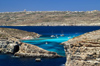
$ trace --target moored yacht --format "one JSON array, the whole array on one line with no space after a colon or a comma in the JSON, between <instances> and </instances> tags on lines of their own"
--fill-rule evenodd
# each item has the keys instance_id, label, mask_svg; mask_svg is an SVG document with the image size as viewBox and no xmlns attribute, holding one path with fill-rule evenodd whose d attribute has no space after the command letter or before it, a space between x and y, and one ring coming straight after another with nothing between
<instances>
[{"instance_id":1,"label":"moored yacht","mask_svg":"<svg viewBox=\"0 0 100 66\"><path fill-rule=\"evenodd\" d=\"M51 37L56 37L53 35L51 35Z\"/></svg>"},{"instance_id":2,"label":"moored yacht","mask_svg":"<svg viewBox=\"0 0 100 66\"><path fill-rule=\"evenodd\" d=\"M58 35L55 36L58 38Z\"/></svg>"},{"instance_id":3,"label":"moored yacht","mask_svg":"<svg viewBox=\"0 0 100 66\"><path fill-rule=\"evenodd\" d=\"M49 44L47 42L44 44Z\"/></svg>"},{"instance_id":4,"label":"moored yacht","mask_svg":"<svg viewBox=\"0 0 100 66\"><path fill-rule=\"evenodd\" d=\"M53 35L53 30L52 33L51 37L55 37L55 35Z\"/></svg>"},{"instance_id":5,"label":"moored yacht","mask_svg":"<svg viewBox=\"0 0 100 66\"><path fill-rule=\"evenodd\" d=\"M59 36L64 36L63 31L60 33L63 33Z\"/></svg>"},{"instance_id":6,"label":"moored yacht","mask_svg":"<svg viewBox=\"0 0 100 66\"><path fill-rule=\"evenodd\" d=\"M62 36L64 36L64 34L59 35Z\"/></svg>"}]
</instances>

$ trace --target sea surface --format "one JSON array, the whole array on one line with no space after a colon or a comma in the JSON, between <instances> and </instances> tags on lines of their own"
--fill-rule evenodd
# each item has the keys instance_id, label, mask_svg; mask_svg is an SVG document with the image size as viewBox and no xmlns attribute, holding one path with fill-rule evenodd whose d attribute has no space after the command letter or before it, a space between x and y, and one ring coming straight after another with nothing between
<instances>
[{"instance_id":1,"label":"sea surface","mask_svg":"<svg viewBox=\"0 0 100 66\"><path fill-rule=\"evenodd\" d=\"M64 49L62 45L59 44L66 41L67 41L72 38L78 36L87 32L88 32L100 29L100 27L98 26L0 26L1 27L10 28L14 28L23 30L31 32L35 32L42 35L40 38L28 40L21 40L22 42L32 44L40 47L49 51L56 52L60 55L65 56L65 54ZM0 66L64 66L65 62L66 62L66 58L65 57L61 58L47 59L45 58L44 60L43 57L41 62L35 62L34 58L18 58L13 56L9 54L0 54ZM53 35L56 37L51 37L51 35ZM64 36L59 36L63 34L64 34Z\"/></svg>"}]
</instances>

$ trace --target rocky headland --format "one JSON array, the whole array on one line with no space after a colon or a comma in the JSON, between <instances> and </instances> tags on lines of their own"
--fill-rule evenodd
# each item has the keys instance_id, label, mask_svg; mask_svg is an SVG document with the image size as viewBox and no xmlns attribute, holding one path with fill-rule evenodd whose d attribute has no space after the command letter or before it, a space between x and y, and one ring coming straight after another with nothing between
<instances>
[{"instance_id":1,"label":"rocky headland","mask_svg":"<svg viewBox=\"0 0 100 66\"><path fill-rule=\"evenodd\" d=\"M54 52L50 52L41 48L37 47L37 46L25 43L20 42L20 40L33 39L40 37L40 35L36 33L32 32L29 32L21 30L8 28L0 28L0 52L3 53L9 53L15 55L13 56L23 57L27 57L42 58L50 58L63 57Z\"/></svg>"},{"instance_id":2,"label":"rocky headland","mask_svg":"<svg viewBox=\"0 0 100 66\"><path fill-rule=\"evenodd\" d=\"M65 66L100 66L100 30L96 30L96 31L89 32L79 36L71 39L67 41L62 43L64 45L64 49L66 53L66 62Z\"/></svg>"},{"instance_id":3,"label":"rocky headland","mask_svg":"<svg viewBox=\"0 0 100 66\"><path fill-rule=\"evenodd\" d=\"M54 52L50 52L41 48L38 47L34 45L23 43L22 43L20 47L19 45L19 51L14 54L16 56L24 57L28 57L41 58L50 58L63 57Z\"/></svg>"}]
</instances>

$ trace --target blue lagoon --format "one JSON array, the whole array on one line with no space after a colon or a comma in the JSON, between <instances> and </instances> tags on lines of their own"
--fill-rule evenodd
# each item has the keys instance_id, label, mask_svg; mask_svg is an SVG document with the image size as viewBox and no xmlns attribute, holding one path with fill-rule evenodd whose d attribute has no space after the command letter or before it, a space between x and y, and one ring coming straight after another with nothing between
<instances>
[{"instance_id":1,"label":"blue lagoon","mask_svg":"<svg viewBox=\"0 0 100 66\"><path fill-rule=\"evenodd\" d=\"M0 59L1 63L0 61L0 66L64 66L64 65L66 61L64 49L62 45L59 44L66 41L67 41L72 38L80 35L87 32L100 29L100 27L98 26L0 26L3 27L10 28L14 28L27 31L31 32L35 32L40 34L43 35L39 38L28 40L21 40L22 42L32 44L40 47L49 51L56 52L60 55L64 56L63 58L47 59L45 58L44 60L43 57L41 62L35 62L34 58L21 58L13 57L13 56L9 54L9 55L2 54L0 55ZM64 36L59 36L63 33L60 32L63 31ZM53 35L56 37L51 37L52 33L53 30Z\"/></svg>"}]
</instances>

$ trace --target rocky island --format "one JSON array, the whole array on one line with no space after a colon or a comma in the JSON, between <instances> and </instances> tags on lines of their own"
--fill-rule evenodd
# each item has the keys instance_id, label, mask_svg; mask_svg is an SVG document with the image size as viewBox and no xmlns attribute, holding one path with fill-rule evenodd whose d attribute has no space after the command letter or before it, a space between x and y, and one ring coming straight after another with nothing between
<instances>
[{"instance_id":1,"label":"rocky island","mask_svg":"<svg viewBox=\"0 0 100 66\"><path fill-rule=\"evenodd\" d=\"M0 26L100 26L100 11L96 10L92 10L94 11L29 11L13 12L1 12L0 15Z\"/></svg>"},{"instance_id":2,"label":"rocky island","mask_svg":"<svg viewBox=\"0 0 100 66\"><path fill-rule=\"evenodd\" d=\"M89 32L79 36L71 39L67 41L62 43L64 45L64 49L66 53L66 56L67 60L65 66L100 66L100 30L96 30L96 31Z\"/></svg>"},{"instance_id":3,"label":"rocky island","mask_svg":"<svg viewBox=\"0 0 100 66\"><path fill-rule=\"evenodd\" d=\"M41 48L34 45L29 44L20 42L20 40L21 40L25 39L23 40L28 39L33 39L34 37L34 39L38 37L40 37L40 35L36 33L32 32L29 32L21 30L8 28L0 28L0 52L3 53L9 53L15 55L13 56L23 57L27 57L42 58L50 58L63 57L54 52L50 52Z\"/></svg>"}]
</instances>

